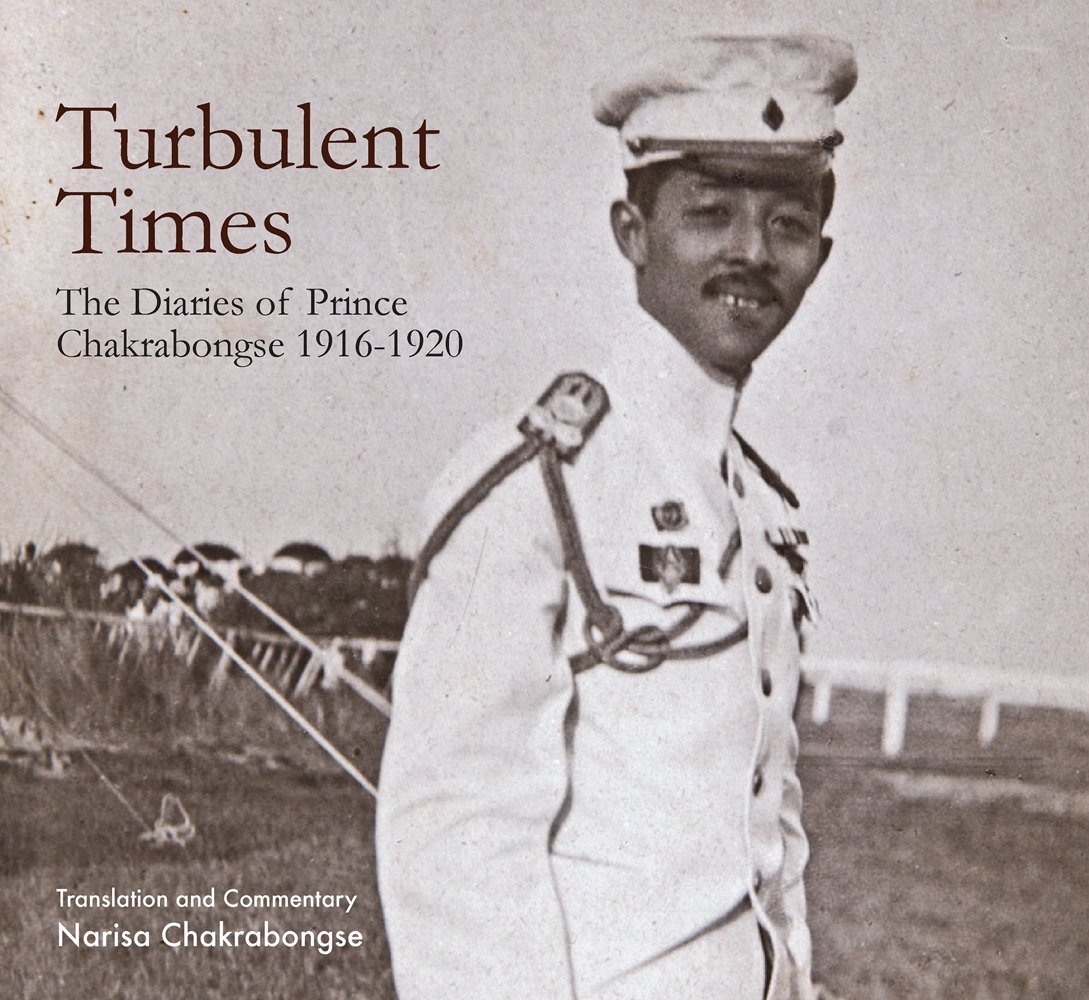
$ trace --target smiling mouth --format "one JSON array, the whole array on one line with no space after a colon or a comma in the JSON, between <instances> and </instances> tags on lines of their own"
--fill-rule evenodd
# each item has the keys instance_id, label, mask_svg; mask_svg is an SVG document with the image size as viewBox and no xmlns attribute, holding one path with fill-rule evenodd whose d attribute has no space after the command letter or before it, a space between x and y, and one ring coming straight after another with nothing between
<instances>
[{"instance_id":1,"label":"smiling mouth","mask_svg":"<svg viewBox=\"0 0 1089 1000\"><path fill-rule=\"evenodd\" d=\"M725 308L732 315L740 319L747 316L755 318L762 316L765 311L774 306L776 300L774 296L766 295L742 294L735 291L715 290L709 290L707 294L708 299L717 306Z\"/></svg>"},{"instance_id":2,"label":"smiling mouth","mask_svg":"<svg viewBox=\"0 0 1089 1000\"><path fill-rule=\"evenodd\" d=\"M734 293L727 292L715 295L715 297L723 302L728 308L732 308L749 311L754 311L765 307L771 304L771 300L738 295Z\"/></svg>"},{"instance_id":3,"label":"smiling mouth","mask_svg":"<svg viewBox=\"0 0 1089 1000\"><path fill-rule=\"evenodd\" d=\"M708 298L720 303L729 309L741 312L755 313L776 303L776 296L770 288L761 287L762 283L751 281L740 282L735 276L717 275L705 283L702 293Z\"/></svg>"}]
</instances>

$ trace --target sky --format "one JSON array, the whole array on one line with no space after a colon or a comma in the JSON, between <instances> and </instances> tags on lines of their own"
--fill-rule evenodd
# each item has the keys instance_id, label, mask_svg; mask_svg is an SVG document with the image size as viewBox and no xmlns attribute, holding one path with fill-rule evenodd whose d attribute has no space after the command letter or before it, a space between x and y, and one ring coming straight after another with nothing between
<instances>
[{"instance_id":1,"label":"sky","mask_svg":"<svg viewBox=\"0 0 1089 1000\"><path fill-rule=\"evenodd\" d=\"M412 546L414 509L437 471L474 427L536 398L556 371L593 363L624 335L609 322L633 295L632 275L612 244L607 206L623 189L616 138L590 115L589 89L631 54L663 35L821 31L855 44L860 84L840 109L833 254L793 323L759 363L742 399L737 425L801 496L811 544L810 579L824 614L811 648L824 655L940 660L1013 670L1082 673L1089 652L1086 547L1087 444L1086 279L1088 19L1083 3L933 2L550 3L114 3L86 0L78 4L15 3L0 40L4 149L0 177L0 384L172 530L169 534L139 516L10 414L0 409L0 545L85 538L113 562L137 553L171 557L179 539L223 541L262 561L288 540L315 540L337 555ZM198 125L201 102L224 127L298 128L300 103L310 102L315 129L428 126L435 170L124 171L103 129L103 171L79 171L80 127L72 114L56 122L57 106L116 105L119 124L134 129ZM103 248L119 246L122 210L289 215L292 246L286 254L80 254L80 210L57 189L85 189L89 181L135 192L100 220ZM407 300L404 319L348 317L331 325L387 341L393 328L458 330L464 346L458 358L299 358L299 333L322 325L302 309L310 287ZM238 368L223 360L69 360L57 354L57 335L74 326L96 335L282 337L292 356ZM128 304L136 287L243 299L242 317L65 317L55 289L84 287ZM292 287L288 315L259 318L253 304Z\"/></svg>"}]
</instances>

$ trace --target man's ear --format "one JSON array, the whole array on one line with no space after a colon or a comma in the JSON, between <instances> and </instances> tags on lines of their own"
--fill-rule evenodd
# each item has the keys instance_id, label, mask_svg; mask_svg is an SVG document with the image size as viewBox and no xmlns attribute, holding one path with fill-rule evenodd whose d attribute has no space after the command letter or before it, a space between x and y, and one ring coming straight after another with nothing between
<instances>
[{"instance_id":1,"label":"man's ear","mask_svg":"<svg viewBox=\"0 0 1089 1000\"><path fill-rule=\"evenodd\" d=\"M822 236L820 240L820 245L818 267L818 272L827 260L831 251L833 244L832 237Z\"/></svg>"},{"instance_id":2,"label":"man's ear","mask_svg":"<svg viewBox=\"0 0 1089 1000\"><path fill-rule=\"evenodd\" d=\"M610 220L615 240L621 252L633 265L638 270L642 268L646 259L646 220L638 207L629 201L621 199L613 203L610 210Z\"/></svg>"}]
</instances>

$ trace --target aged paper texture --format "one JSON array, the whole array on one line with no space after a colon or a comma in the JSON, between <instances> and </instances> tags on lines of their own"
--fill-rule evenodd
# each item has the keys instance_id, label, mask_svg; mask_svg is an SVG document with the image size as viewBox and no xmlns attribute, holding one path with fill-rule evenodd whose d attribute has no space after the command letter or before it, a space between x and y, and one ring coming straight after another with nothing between
<instances>
[{"instance_id":1,"label":"aged paper texture","mask_svg":"<svg viewBox=\"0 0 1089 1000\"><path fill-rule=\"evenodd\" d=\"M477 428L528 407L559 371L594 370L626 334L616 321L633 303L632 270L614 246L607 210L625 192L617 137L591 117L589 89L652 40L672 35L825 32L855 45L860 82L840 109L832 253L799 312L745 385L736 424L801 498L810 543L808 581L822 613L807 635L798 713L815 979L843 998L1089 996L1087 569L1086 307L1088 16L1083 4L981 0L900 5L781 0L512 4L497 2L46 3L12 0L0 39L0 123L0 566L0 994L30 998L395 996L375 876L372 796L340 766L376 783L385 729L382 708L402 622L406 570L423 537L416 513L432 481ZM250 664L344 755L336 763L164 595L144 590L144 568L173 577L181 552L204 543L184 585ZM222 579L233 579L279 609L303 635L268 620Z\"/></svg>"}]
</instances>

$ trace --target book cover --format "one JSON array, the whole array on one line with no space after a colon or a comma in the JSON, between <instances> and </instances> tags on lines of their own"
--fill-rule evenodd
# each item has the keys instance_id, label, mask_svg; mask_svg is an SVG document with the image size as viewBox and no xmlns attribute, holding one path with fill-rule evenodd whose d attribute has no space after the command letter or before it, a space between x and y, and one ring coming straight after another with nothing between
<instances>
[{"instance_id":1,"label":"book cover","mask_svg":"<svg viewBox=\"0 0 1089 1000\"><path fill-rule=\"evenodd\" d=\"M631 270L614 245L607 212L625 190L617 137L592 119L590 88L655 38L696 34L830 33L855 45L860 83L841 109L832 255L785 333L759 361L744 391L737 424L802 499L820 622L808 633L798 714L811 860L807 878L816 978L842 997L1073 997L1089 993L1089 894L1082 862L1089 820L1084 503L1087 484L1085 347L1086 15L1081 5L808 3L446 3L15 2L1 34L0 304L0 994L28 998L395 997L374 870L374 797L410 564L423 538L415 514L429 485L478 426L531 405L560 371L591 370L626 336L616 321L634 301Z\"/></svg>"}]
</instances>

